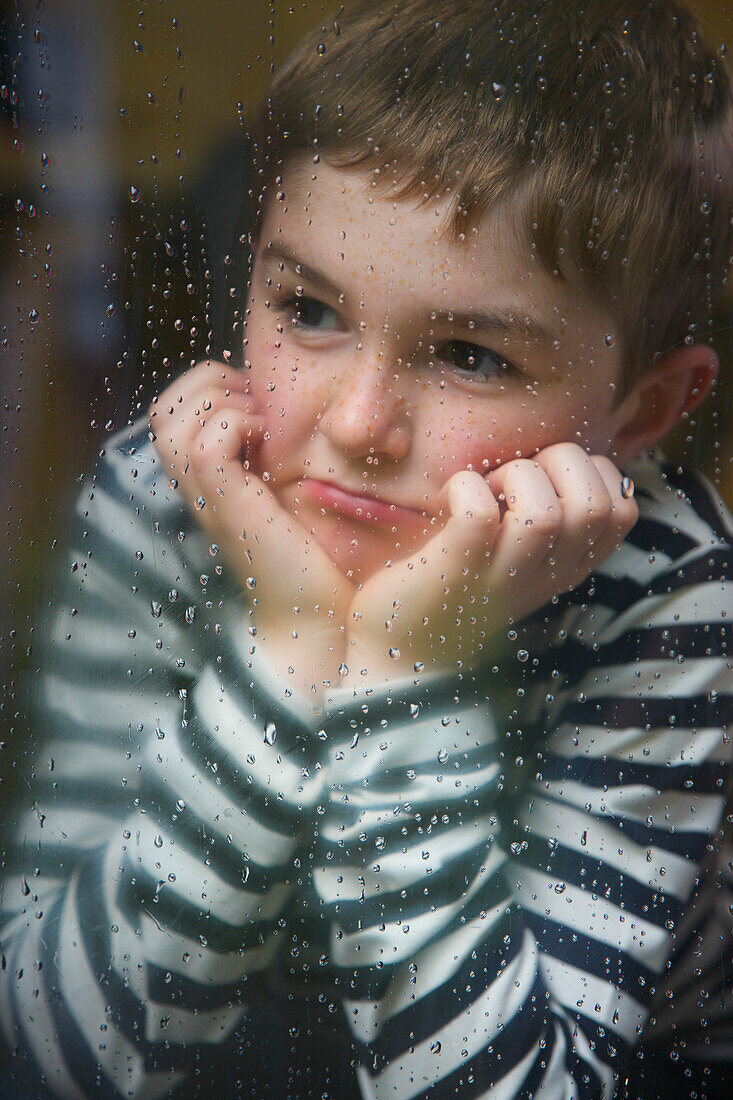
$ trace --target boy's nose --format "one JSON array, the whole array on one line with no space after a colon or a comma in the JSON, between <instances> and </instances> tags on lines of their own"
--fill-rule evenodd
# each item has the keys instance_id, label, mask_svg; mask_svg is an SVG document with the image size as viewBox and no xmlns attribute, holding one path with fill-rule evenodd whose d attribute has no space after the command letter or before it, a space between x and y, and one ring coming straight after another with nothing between
<instances>
[{"instance_id":1,"label":"boy's nose","mask_svg":"<svg viewBox=\"0 0 733 1100\"><path fill-rule=\"evenodd\" d=\"M330 402L323 415L320 429L333 445L351 457L372 453L384 455L394 460L403 459L410 447L410 435L407 406L402 383L384 361L376 360L370 365L361 362L357 369L336 382Z\"/></svg>"}]
</instances>

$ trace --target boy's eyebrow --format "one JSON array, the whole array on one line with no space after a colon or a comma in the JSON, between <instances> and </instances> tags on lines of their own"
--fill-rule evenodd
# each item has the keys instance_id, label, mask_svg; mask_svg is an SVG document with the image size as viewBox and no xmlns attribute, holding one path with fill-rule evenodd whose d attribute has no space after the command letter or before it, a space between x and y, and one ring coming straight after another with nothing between
<instances>
[{"instance_id":1,"label":"boy's eyebrow","mask_svg":"<svg viewBox=\"0 0 733 1100\"><path fill-rule=\"evenodd\" d=\"M456 327L470 330L472 334L489 336L504 335L544 344L552 344L559 339L559 331L539 319L528 315L522 316L511 310L498 310L493 312L444 310L435 315L435 323L449 323Z\"/></svg>"},{"instance_id":2,"label":"boy's eyebrow","mask_svg":"<svg viewBox=\"0 0 733 1100\"><path fill-rule=\"evenodd\" d=\"M559 331L537 318L519 315L511 310L499 310L491 312L452 310L437 311L430 319L437 324L445 324L471 331L472 335L492 337L500 335L513 337L542 344L551 345L559 339ZM269 244L263 251L263 258L272 258L297 268L299 273L314 286L338 299L342 299L343 291L324 273L302 261L290 247L282 242Z\"/></svg>"},{"instance_id":3,"label":"boy's eyebrow","mask_svg":"<svg viewBox=\"0 0 733 1100\"><path fill-rule=\"evenodd\" d=\"M338 299L342 297L343 291L330 279L325 274L305 263L284 243L274 243L267 246L263 251L263 258L274 258L298 269L298 272L314 286Z\"/></svg>"}]
</instances>

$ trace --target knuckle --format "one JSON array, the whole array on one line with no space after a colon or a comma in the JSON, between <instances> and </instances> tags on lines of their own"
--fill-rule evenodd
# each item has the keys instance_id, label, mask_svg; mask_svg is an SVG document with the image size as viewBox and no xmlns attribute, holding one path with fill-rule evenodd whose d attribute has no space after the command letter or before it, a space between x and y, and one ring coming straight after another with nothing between
<instances>
[{"instance_id":1,"label":"knuckle","mask_svg":"<svg viewBox=\"0 0 733 1100\"><path fill-rule=\"evenodd\" d=\"M526 514L520 517L524 526L529 527L540 536L555 537L561 529L563 522L562 508L558 505L551 505L540 511Z\"/></svg>"},{"instance_id":2,"label":"knuckle","mask_svg":"<svg viewBox=\"0 0 733 1100\"><path fill-rule=\"evenodd\" d=\"M557 462L565 463L577 461L581 457L587 460L588 456L579 445L571 442L561 442L551 445L544 449L537 457L537 461L540 461L543 466L547 464L553 464Z\"/></svg>"},{"instance_id":3,"label":"knuckle","mask_svg":"<svg viewBox=\"0 0 733 1100\"><path fill-rule=\"evenodd\" d=\"M586 526L594 528L604 525L607 523L612 510L612 502L609 495L605 500L602 499L589 503L582 513L583 520Z\"/></svg>"}]
</instances>

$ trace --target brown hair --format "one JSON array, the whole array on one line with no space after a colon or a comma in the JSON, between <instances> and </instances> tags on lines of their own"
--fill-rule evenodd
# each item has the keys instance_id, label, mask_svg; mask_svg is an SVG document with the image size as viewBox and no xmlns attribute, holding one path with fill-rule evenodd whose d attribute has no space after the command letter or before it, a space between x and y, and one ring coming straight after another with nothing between
<instances>
[{"instance_id":1,"label":"brown hair","mask_svg":"<svg viewBox=\"0 0 733 1100\"><path fill-rule=\"evenodd\" d=\"M733 180L733 110L729 76L723 61L711 51L695 18L673 0L358 0L345 6L332 25L314 30L278 71L254 127L262 204L287 159L303 150L345 168L376 169L406 197L453 196L451 230L457 237L499 201L510 198L546 270L588 289L619 325L627 366L625 385L658 354L683 341L702 326L727 277L732 248Z\"/></svg>"}]
</instances>

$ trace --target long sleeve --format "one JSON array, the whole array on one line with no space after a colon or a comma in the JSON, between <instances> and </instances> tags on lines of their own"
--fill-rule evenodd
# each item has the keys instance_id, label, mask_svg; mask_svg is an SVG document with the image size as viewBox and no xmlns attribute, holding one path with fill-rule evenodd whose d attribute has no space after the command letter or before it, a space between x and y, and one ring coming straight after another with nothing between
<instances>
[{"instance_id":1,"label":"long sleeve","mask_svg":"<svg viewBox=\"0 0 733 1100\"><path fill-rule=\"evenodd\" d=\"M28 793L20 799L9 868L4 873L0 1012L6 1034L61 1096L159 1097L184 1080L198 1043L222 1043L243 1017L248 978L269 966L278 951L278 923L291 891L289 871L318 795L318 774L310 778L311 716L288 695L287 687L257 659L247 606L221 575L215 548L209 548L158 468L152 448L139 432L127 444L117 443L78 507L69 577L56 601L33 714L37 743Z\"/></svg>"},{"instance_id":2,"label":"long sleeve","mask_svg":"<svg viewBox=\"0 0 733 1100\"><path fill-rule=\"evenodd\" d=\"M636 1045L655 995L668 981L667 972L680 950L686 915L701 872L706 871L731 789L731 752L728 731L733 715L733 675L730 662L731 526L720 501L703 481L651 462L639 464L634 471L642 517L621 551L594 576L585 607L577 597L565 616L564 643L555 653L556 689L543 717L546 731L537 772L521 815L521 838L516 847L517 894L542 951L542 970L554 995L575 1018L577 1029L603 1060L615 1064L614 1053ZM704 925L715 914L698 910L694 920Z\"/></svg>"},{"instance_id":3,"label":"long sleeve","mask_svg":"<svg viewBox=\"0 0 733 1100\"><path fill-rule=\"evenodd\" d=\"M657 476L655 465L633 471L642 496L642 520L626 546L580 591L553 606L544 627L556 641L538 660L526 659L524 716L533 716L534 732L524 729L523 762L509 757L508 714L497 706L491 676L423 687L413 683L341 705L342 741L335 749L329 814L321 824L314 882L332 923L330 950L344 989L345 1009L360 1052L359 1084L364 1098L469 1097L611 1097L624 1052L635 1045L674 948L675 927L694 889L701 862L723 816L730 761L724 730L730 707L725 615L729 553L710 497L692 504ZM532 774L506 828L500 814L513 804L504 785L525 769Z\"/></svg>"}]
</instances>

